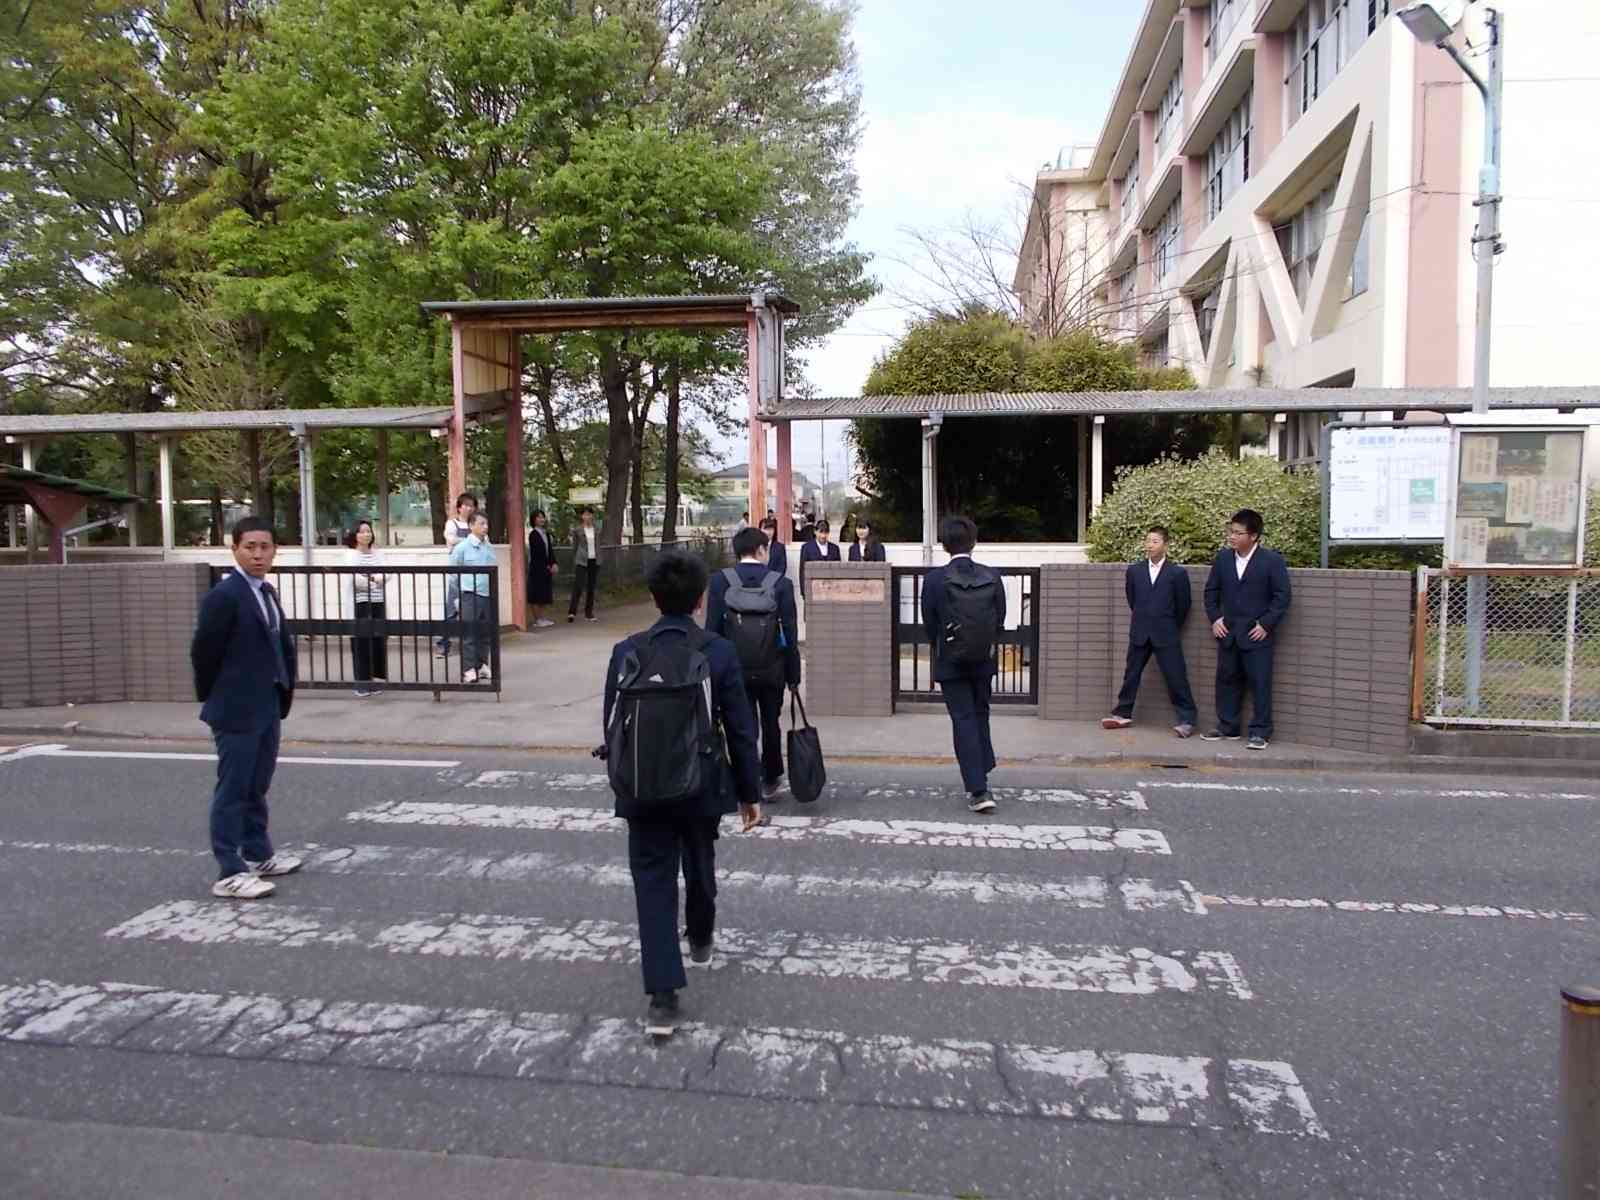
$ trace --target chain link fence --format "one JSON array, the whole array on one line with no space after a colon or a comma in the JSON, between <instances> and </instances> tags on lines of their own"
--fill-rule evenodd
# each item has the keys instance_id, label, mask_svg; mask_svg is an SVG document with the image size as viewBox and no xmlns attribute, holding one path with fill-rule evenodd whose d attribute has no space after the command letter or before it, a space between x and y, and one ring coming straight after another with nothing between
<instances>
[{"instance_id":1,"label":"chain link fence","mask_svg":"<svg viewBox=\"0 0 1600 1200\"><path fill-rule=\"evenodd\" d=\"M650 567L664 551L677 550L700 556L712 572L732 563L730 540L726 538L688 538L669 543L647 543L599 547L601 589L609 593L642 591Z\"/></svg>"},{"instance_id":2,"label":"chain link fence","mask_svg":"<svg viewBox=\"0 0 1600 1200\"><path fill-rule=\"evenodd\" d=\"M1600 729L1600 569L1519 573L1513 569L1423 568L1418 575L1419 612L1414 683L1420 718L1430 724Z\"/></svg>"}]
</instances>

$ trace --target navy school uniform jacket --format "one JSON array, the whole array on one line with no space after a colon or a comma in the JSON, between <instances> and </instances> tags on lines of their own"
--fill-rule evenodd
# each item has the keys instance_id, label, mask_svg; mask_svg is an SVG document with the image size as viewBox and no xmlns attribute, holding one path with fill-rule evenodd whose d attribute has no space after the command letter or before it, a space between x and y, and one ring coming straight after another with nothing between
<instances>
[{"instance_id":1,"label":"navy school uniform jacket","mask_svg":"<svg viewBox=\"0 0 1600 1200\"><path fill-rule=\"evenodd\" d=\"M297 671L295 647L280 608L278 638L287 677L286 686L279 686L277 657L274 652L271 632L244 573L237 569L212 588L203 599L190 651L197 699L202 702L201 719L220 732L240 733L263 730L290 714Z\"/></svg>"},{"instance_id":2,"label":"navy school uniform jacket","mask_svg":"<svg viewBox=\"0 0 1600 1200\"><path fill-rule=\"evenodd\" d=\"M801 661L798 645L798 621L794 584L785 578L779 580L775 589L783 644L785 680L789 686L799 687L801 678ZM720 636L725 636L727 579L721 571L715 571L710 578L705 629ZM735 566L741 580L747 586L758 587L769 569L759 564L742 562Z\"/></svg>"},{"instance_id":3,"label":"navy school uniform jacket","mask_svg":"<svg viewBox=\"0 0 1600 1200\"><path fill-rule=\"evenodd\" d=\"M732 643L719 636L712 636L704 649L711 673L713 717L724 731L732 771L725 764L696 803L684 805L683 816L713 819L737 810L738 803L758 803L760 799L760 772L754 716L743 683L742 670ZM629 648L626 640L613 646L604 687L602 732L609 727L611 714L617 698L619 679ZM661 616L650 630L681 629L686 636L698 627L693 618Z\"/></svg>"},{"instance_id":4,"label":"navy school uniform jacket","mask_svg":"<svg viewBox=\"0 0 1600 1200\"><path fill-rule=\"evenodd\" d=\"M1248 633L1257 621L1273 636L1290 607L1291 595L1289 572L1281 555L1258 544L1242 579L1238 577L1234 551L1224 549L1214 561L1203 593L1209 622L1223 619L1229 631L1223 643L1234 643L1242 652L1270 648L1274 640L1272 636L1259 642L1250 640Z\"/></svg>"},{"instance_id":5,"label":"navy school uniform jacket","mask_svg":"<svg viewBox=\"0 0 1600 1200\"><path fill-rule=\"evenodd\" d=\"M1148 560L1141 560L1128 566L1125 577L1125 592L1131 612L1129 639L1132 644L1162 647L1180 644L1182 628L1192 606L1191 582L1186 569L1167 558L1163 563L1153 585L1150 578Z\"/></svg>"},{"instance_id":6,"label":"navy school uniform jacket","mask_svg":"<svg viewBox=\"0 0 1600 1200\"><path fill-rule=\"evenodd\" d=\"M932 643L932 679L937 682L956 679L985 672L993 674L997 668L993 660L986 666L972 666L941 661L940 653L947 616L946 576L950 573L968 575L977 571L994 577L996 629L1004 629L1006 602L1003 582L997 572L965 556L953 558L948 565L931 569L925 577L921 597L921 605L924 628Z\"/></svg>"},{"instance_id":7,"label":"navy school uniform jacket","mask_svg":"<svg viewBox=\"0 0 1600 1200\"><path fill-rule=\"evenodd\" d=\"M870 540L866 545L864 558L860 540L850 542L849 557L849 562L886 562L886 549L880 541Z\"/></svg>"},{"instance_id":8,"label":"navy school uniform jacket","mask_svg":"<svg viewBox=\"0 0 1600 1200\"><path fill-rule=\"evenodd\" d=\"M788 559L787 546L774 538L769 544L768 563L768 568L782 575L787 576Z\"/></svg>"},{"instance_id":9,"label":"navy school uniform jacket","mask_svg":"<svg viewBox=\"0 0 1600 1200\"><path fill-rule=\"evenodd\" d=\"M802 593L804 593L806 563L819 561L840 562L841 558L838 543L830 541L825 547L813 538L802 545L801 554L800 576Z\"/></svg>"}]
</instances>

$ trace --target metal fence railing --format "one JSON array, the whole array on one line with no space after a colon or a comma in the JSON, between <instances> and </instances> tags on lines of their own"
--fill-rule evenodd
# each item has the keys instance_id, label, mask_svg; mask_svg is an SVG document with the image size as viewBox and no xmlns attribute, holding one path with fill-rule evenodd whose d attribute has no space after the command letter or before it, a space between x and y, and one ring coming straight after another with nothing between
<instances>
[{"instance_id":1,"label":"metal fence railing","mask_svg":"<svg viewBox=\"0 0 1600 1200\"><path fill-rule=\"evenodd\" d=\"M1430 724L1443 725L1600 729L1600 569L1528 571L1493 568L1422 568L1418 571L1418 607L1413 684L1413 715Z\"/></svg>"},{"instance_id":2,"label":"metal fence railing","mask_svg":"<svg viewBox=\"0 0 1600 1200\"><path fill-rule=\"evenodd\" d=\"M697 537L666 543L656 542L598 547L600 565L599 586L605 589L633 587L643 588L649 568L665 550L678 550L694 554L705 560L710 570L714 571L732 563L730 538ZM566 572L571 554L569 547L559 558L562 570ZM563 583L558 580L557 591L561 590ZM564 584L570 588L570 575Z\"/></svg>"},{"instance_id":3,"label":"metal fence railing","mask_svg":"<svg viewBox=\"0 0 1600 1200\"><path fill-rule=\"evenodd\" d=\"M481 691L500 696L502 681L498 575L494 568L382 564L382 601L357 600L356 579L369 569L350 566L275 566L266 579L276 590L297 654L297 690L346 691L432 691L438 700L444 691ZM468 575L486 576L490 595L476 606L483 618L471 621L459 601L459 580ZM487 678L465 669L464 651L469 649L488 666ZM212 567L213 585L233 571L231 567Z\"/></svg>"},{"instance_id":4,"label":"metal fence railing","mask_svg":"<svg viewBox=\"0 0 1600 1200\"><path fill-rule=\"evenodd\" d=\"M991 701L997 705L1031 705L1039 703L1038 654L1039 650L1038 607L1041 571L1037 568L1006 568L996 568L1006 594L1007 619L995 638L996 670ZM937 701L941 696L932 678L933 647L922 624L922 589L929 567L896 567L891 570L894 601L892 697L897 701Z\"/></svg>"}]
</instances>

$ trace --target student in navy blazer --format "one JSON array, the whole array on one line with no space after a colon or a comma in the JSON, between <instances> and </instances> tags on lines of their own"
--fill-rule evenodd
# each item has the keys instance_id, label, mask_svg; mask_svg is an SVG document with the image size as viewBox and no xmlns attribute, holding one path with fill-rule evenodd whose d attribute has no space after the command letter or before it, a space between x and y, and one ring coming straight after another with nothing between
<instances>
[{"instance_id":1,"label":"student in navy blazer","mask_svg":"<svg viewBox=\"0 0 1600 1200\"><path fill-rule=\"evenodd\" d=\"M841 562L840 547L829 540L830 526L828 521L823 520L816 523L814 537L802 544L800 560L800 579L802 596L805 592L806 564L810 562Z\"/></svg>"},{"instance_id":2,"label":"student in navy blazer","mask_svg":"<svg viewBox=\"0 0 1600 1200\"><path fill-rule=\"evenodd\" d=\"M1206 740L1239 739L1243 696L1248 685L1252 704L1248 748L1266 749L1272 734L1271 698L1273 658L1277 632L1290 607L1291 593L1288 569L1280 554L1259 545L1264 525L1258 512L1245 508L1232 515L1228 535L1230 548L1219 553L1211 569L1204 593L1206 612L1218 645L1216 692L1217 727L1202 736Z\"/></svg>"},{"instance_id":3,"label":"student in navy blazer","mask_svg":"<svg viewBox=\"0 0 1600 1200\"><path fill-rule=\"evenodd\" d=\"M1101 724L1106 729L1121 729L1131 725L1136 698L1144 669L1153 655L1156 659L1178 719L1173 731L1182 739L1192 735L1198 714L1189 683L1182 645L1182 627L1191 609L1191 585L1187 571L1167 557L1169 534L1163 526L1151 526L1144 541L1148 558L1130 564L1125 575L1125 593L1131 614L1125 675L1114 710Z\"/></svg>"},{"instance_id":4,"label":"student in navy blazer","mask_svg":"<svg viewBox=\"0 0 1600 1200\"><path fill-rule=\"evenodd\" d=\"M996 766L990 727L990 703L996 664L993 659L973 667L947 660L940 652L949 618L946 579L953 575L970 579L992 578L996 631L1004 629L1006 605L1003 583L995 571L971 559L976 543L976 526L968 517L954 516L944 518L940 528L941 545L952 558L946 566L931 569L925 577L921 597L921 616L932 645L932 679L939 683L942 696L951 719L954 748L971 812L990 813L997 807L988 789L987 776Z\"/></svg>"},{"instance_id":5,"label":"student in navy blazer","mask_svg":"<svg viewBox=\"0 0 1600 1200\"><path fill-rule=\"evenodd\" d=\"M767 559L768 569L782 575L787 576L788 557L786 545L778 540L778 524L775 516L768 516L761 521L760 530L768 539Z\"/></svg>"},{"instance_id":6,"label":"student in navy blazer","mask_svg":"<svg viewBox=\"0 0 1600 1200\"><path fill-rule=\"evenodd\" d=\"M290 712L296 679L295 648L274 589L265 581L277 551L271 524L262 518L247 516L233 526L232 541L237 568L203 598L190 650L197 698L203 703L200 718L210 725L218 754L218 774L211 805L210 836L220 873L212 894L225 899L259 899L276 890L267 879L299 870L301 858L275 854L268 833L267 797L277 760L282 719Z\"/></svg>"}]
</instances>

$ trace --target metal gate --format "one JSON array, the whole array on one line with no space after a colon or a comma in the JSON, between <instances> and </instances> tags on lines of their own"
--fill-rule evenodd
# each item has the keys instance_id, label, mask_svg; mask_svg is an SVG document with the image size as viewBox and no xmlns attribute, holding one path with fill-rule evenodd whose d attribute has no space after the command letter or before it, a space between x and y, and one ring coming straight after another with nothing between
<instances>
[{"instance_id":1,"label":"metal gate","mask_svg":"<svg viewBox=\"0 0 1600 1200\"><path fill-rule=\"evenodd\" d=\"M1038 701L1038 602L1041 572L1036 568L990 568L999 574L1006 594L1007 619L996 640L997 673L991 701L998 705L1036 705ZM921 605L923 584L930 567L893 567L893 700L910 702L939 700L940 694L932 678L932 645L922 623Z\"/></svg>"}]
</instances>

